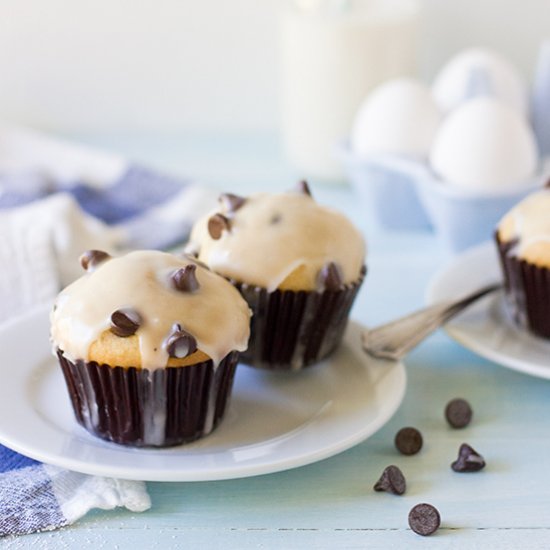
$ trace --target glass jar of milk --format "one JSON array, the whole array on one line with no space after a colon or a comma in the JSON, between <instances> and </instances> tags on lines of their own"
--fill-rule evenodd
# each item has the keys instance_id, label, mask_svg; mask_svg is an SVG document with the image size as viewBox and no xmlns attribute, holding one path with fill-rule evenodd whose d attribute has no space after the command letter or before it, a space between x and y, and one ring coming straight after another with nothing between
<instances>
[{"instance_id":1,"label":"glass jar of milk","mask_svg":"<svg viewBox=\"0 0 550 550\"><path fill-rule=\"evenodd\" d=\"M282 132L284 145L288 158L303 175L319 179L338 181L342 179L342 173L333 153L336 142L349 134L353 118L362 100L373 87L390 78L413 74L416 68L416 38L418 26L419 6L415 0L295 0L290 2L283 18L281 29L282 103Z\"/></svg>"}]
</instances>

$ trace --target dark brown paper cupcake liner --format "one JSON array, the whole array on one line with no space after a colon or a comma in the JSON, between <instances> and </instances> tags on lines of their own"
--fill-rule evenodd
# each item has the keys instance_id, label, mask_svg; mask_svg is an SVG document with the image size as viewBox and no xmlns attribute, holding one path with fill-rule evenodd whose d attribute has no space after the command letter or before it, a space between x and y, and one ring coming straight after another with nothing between
<instances>
[{"instance_id":1,"label":"dark brown paper cupcake liner","mask_svg":"<svg viewBox=\"0 0 550 550\"><path fill-rule=\"evenodd\" d=\"M210 433L222 420L231 392L238 356L238 352L230 352L215 369L212 360L183 367L169 367L152 370L104 365L93 362L77 361L73 363L64 357L59 349L57 353L64 376L77 421L91 433L103 439L120 444L141 447L165 447L193 441Z\"/></svg>"},{"instance_id":2,"label":"dark brown paper cupcake liner","mask_svg":"<svg viewBox=\"0 0 550 550\"><path fill-rule=\"evenodd\" d=\"M315 363L329 355L341 341L347 324L350 310L363 281L366 271L364 267L358 281L337 291L280 291L269 292L263 288L231 281L236 287L247 302L253 313L251 321L251 331L248 350L240 355L241 362L259 368L274 370L297 370Z\"/></svg>"},{"instance_id":3,"label":"dark brown paper cupcake liner","mask_svg":"<svg viewBox=\"0 0 550 550\"><path fill-rule=\"evenodd\" d=\"M550 269L537 266L515 256L511 251L518 242L505 243L500 241L497 234L495 236L504 277L505 291L507 306L516 323L536 335L546 338L550 338Z\"/></svg>"}]
</instances>

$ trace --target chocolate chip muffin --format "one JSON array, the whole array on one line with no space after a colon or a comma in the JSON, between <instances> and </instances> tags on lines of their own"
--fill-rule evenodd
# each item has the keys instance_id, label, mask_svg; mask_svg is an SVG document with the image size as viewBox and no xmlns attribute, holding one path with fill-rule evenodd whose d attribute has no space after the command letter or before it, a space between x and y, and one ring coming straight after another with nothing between
<instances>
[{"instance_id":1,"label":"chocolate chip muffin","mask_svg":"<svg viewBox=\"0 0 550 550\"><path fill-rule=\"evenodd\" d=\"M504 276L507 304L514 319L520 326L538 336L550 339L550 189L546 188L528 196L503 217L498 226L496 233L496 240Z\"/></svg>"},{"instance_id":2,"label":"chocolate chip muffin","mask_svg":"<svg viewBox=\"0 0 550 550\"><path fill-rule=\"evenodd\" d=\"M279 194L259 193L246 198L230 194L221 195L219 208L198 222L192 232L187 251L194 254L211 269L229 279L241 293L253 311L249 347L242 357L243 361L256 367L285 370L296 370L317 362L332 352L341 340L353 302L365 275L365 243L360 233L344 215L318 203L313 199L306 183L301 181L296 190Z\"/></svg>"},{"instance_id":3,"label":"chocolate chip muffin","mask_svg":"<svg viewBox=\"0 0 550 550\"><path fill-rule=\"evenodd\" d=\"M221 421L230 395L239 352L246 349L249 333L250 310L235 288L224 279L188 258L179 258L159 251L139 251L115 258L99 251L89 251L80 258L86 274L62 291L56 300L51 316L51 339L63 372L77 420L89 432L104 439L125 445L163 447L191 441L210 433Z\"/></svg>"}]
</instances>

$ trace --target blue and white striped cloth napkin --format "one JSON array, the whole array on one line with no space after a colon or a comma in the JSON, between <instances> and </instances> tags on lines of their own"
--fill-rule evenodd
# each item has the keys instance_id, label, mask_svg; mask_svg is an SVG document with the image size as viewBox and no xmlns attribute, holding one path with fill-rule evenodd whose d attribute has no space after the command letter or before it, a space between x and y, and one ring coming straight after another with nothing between
<instances>
[{"instance_id":1,"label":"blue and white striped cloth napkin","mask_svg":"<svg viewBox=\"0 0 550 550\"><path fill-rule=\"evenodd\" d=\"M51 301L60 289L81 274L77 258L84 249L97 248L113 252L130 248L166 248L185 241L192 223L211 208L217 193L199 185L165 176L143 167L129 164L122 158L54 139L26 129L0 126L0 300L0 331L3 322L25 312L39 304ZM54 529L74 522L93 508L110 509L121 506L137 512L151 507L144 482L118 480L70 472L23 457L0 444L0 537Z\"/></svg>"},{"instance_id":2,"label":"blue and white striped cloth napkin","mask_svg":"<svg viewBox=\"0 0 550 550\"><path fill-rule=\"evenodd\" d=\"M34 532L51 530L68 525L76 521L93 508L108 510L123 506L134 512L146 511L151 505L145 484L138 481L128 481L87 475L69 471L40 463L18 454L0 445L0 536L29 534Z\"/></svg>"}]
</instances>

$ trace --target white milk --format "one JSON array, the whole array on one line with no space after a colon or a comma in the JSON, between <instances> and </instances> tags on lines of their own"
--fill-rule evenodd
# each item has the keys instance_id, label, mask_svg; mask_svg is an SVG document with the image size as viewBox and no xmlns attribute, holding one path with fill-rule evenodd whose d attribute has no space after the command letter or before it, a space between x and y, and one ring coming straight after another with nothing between
<instances>
[{"instance_id":1,"label":"white milk","mask_svg":"<svg viewBox=\"0 0 550 550\"><path fill-rule=\"evenodd\" d=\"M414 73L416 66L416 35L418 20L418 7L415 0L302 0L294 3L284 16L281 29L282 71L282 127L284 144L289 159L304 175L329 180L342 180L342 172L333 152L335 143L349 134L353 118L362 100L373 87L390 78Z\"/></svg>"}]
</instances>

